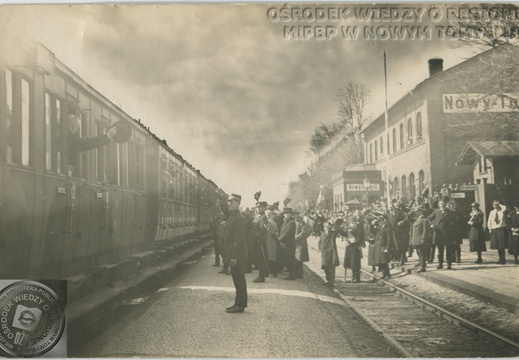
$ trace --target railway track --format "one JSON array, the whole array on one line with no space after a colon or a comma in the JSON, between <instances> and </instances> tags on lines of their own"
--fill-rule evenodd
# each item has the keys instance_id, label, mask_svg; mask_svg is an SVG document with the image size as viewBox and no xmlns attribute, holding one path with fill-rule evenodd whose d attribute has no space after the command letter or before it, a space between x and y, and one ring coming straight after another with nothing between
<instances>
[{"instance_id":1,"label":"railway track","mask_svg":"<svg viewBox=\"0 0 519 360\"><path fill-rule=\"evenodd\" d=\"M335 292L353 309L378 332L382 335L406 357L425 358L494 357L510 357L519 355L519 344L482 326L469 321L387 281L378 279L370 273L363 271L363 283L342 283L340 276L336 283ZM321 276L323 272L320 268L320 258L317 247L309 246L314 255L310 263L306 263L311 270Z\"/></svg>"}]
</instances>

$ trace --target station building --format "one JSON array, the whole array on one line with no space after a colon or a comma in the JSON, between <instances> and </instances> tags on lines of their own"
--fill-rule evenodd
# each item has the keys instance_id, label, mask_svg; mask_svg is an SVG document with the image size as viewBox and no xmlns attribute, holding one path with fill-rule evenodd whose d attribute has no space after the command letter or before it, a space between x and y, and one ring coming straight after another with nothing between
<instances>
[{"instance_id":1,"label":"station building","mask_svg":"<svg viewBox=\"0 0 519 360\"><path fill-rule=\"evenodd\" d=\"M445 71L441 59L429 59L429 77L422 82L388 109L388 126L383 114L367 125L362 132L364 143L364 170L378 170L383 183L388 182L389 197L408 200L416 198L426 189L456 193L452 197L460 200L463 207L475 199L484 203L485 193L483 187L478 190L476 182L496 183L503 186L519 181L516 173L505 183L499 184L502 179L490 179L490 172L474 178L474 163L463 156L459 162L462 153L467 153L467 143L484 140L491 141L517 140L517 132L512 131L519 115L517 77L515 73L517 66L516 50L512 46L502 45L477 55ZM517 149L509 149L505 161L505 169L511 152L517 154ZM512 199L503 197L502 202L511 203Z\"/></svg>"}]
</instances>

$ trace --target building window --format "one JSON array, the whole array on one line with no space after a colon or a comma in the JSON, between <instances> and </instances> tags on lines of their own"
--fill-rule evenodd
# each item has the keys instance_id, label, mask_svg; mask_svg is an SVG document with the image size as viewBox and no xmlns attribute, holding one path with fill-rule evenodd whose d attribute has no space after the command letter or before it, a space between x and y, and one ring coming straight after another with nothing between
<instances>
[{"instance_id":1,"label":"building window","mask_svg":"<svg viewBox=\"0 0 519 360\"><path fill-rule=\"evenodd\" d=\"M397 140L396 129L393 129L393 152L394 154L397 150Z\"/></svg>"},{"instance_id":2,"label":"building window","mask_svg":"<svg viewBox=\"0 0 519 360\"><path fill-rule=\"evenodd\" d=\"M373 145L371 142L369 145L369 163L372 163L373 161L372 151L373 149L372 150Z\"/></svg>"},{"instance_id":3,"label":"building window","mask_svg":"<svg viewBox=\"0 0 519 360\"><path fill-rule=\"evenodd\" d=\"M487 161L486 157L482 156L480 156L479 161L479 172L482 173L486 173L488 168Z\"/></svg>"},{"instance_id":4,"label":"building window","mask_svg":"<svg viewBox=\"0 0 519 360\"><path fill-rule=\"evenodd\" d=\"M393 181L393 198L396 199L399 197L399 181L397 177L395 177Z\"/></svg>"},{"instance_id":5,"label":"building window","mask_svg":"<svg viewBox=\"0 0 519 360\"><path fill-rule=\"evenodd\" d=\"M374 156L376 162L378 159L378 143L376 140L374 143Z\"/></svg>"},{"instance_id":6,"label":"building window","mask_svg":"<svg viewBox=\"0 0 519 360\"><path fill-rule=\"evenodd\" d=\"M389 132L387 135L387 153L389 156L390 152L390 145Z\"/></svg>"},{"instance_id":7,"label":"building window","mask_svg":"<svg viewBox=\"0 0 519 360\"><path fill-rule=\"evenodd\" d=\"M421 140L423 136L422 129L422 121L421 114L419 111L416 116L416 127L417 141Z\"/></svg>"},{"instance_id":8,"label":"building window","mask_svg":"<svg viewBox=\"0 0 519 360\"><path fill-rule=\"evenodd\" d=\"M383 144L383 138L381 135L380 140L380 153L382 156L384 152L383 149L384 149Z\"/></svg>"},{"instance_id":9,"label":"building window","mask_svg":"<svg viewBox=\"0 0 519 360\"><path fill-rule=\"evenodd\" d=\"M404 130L404 125L401 123L399 127L400 133L400 149L403 149L405 146L404 137L405 139Z\"/></svg>"},{"instance_id":10,"label":"building window","mask_svg":"<svg viewBox=\"0 0 519 360\"><path fill-rule=\"evenodd\" d=\"M420 195L424 193L423 192L425 189L425 179L424 172L425 171L421 170L419 172L419 189Z\"/></svg>"},{"instance_id":11,"label":"building window","mask_svg":"<svg viewBox=\"0 0 519 360\"><path fill-rule=\"evenodd\" d=\"M411 200L416 198L416 190L415 181L415 177L414 173L411 173L409 176L409 190Z\"/></svg>"},{"instance_id":12,"label":"building window","mask_svg":"<svg viewBox=\"0 0 519 360\"><path fill-rule=\"evenodd\" d=\"M401 186L402 192L402 196L405 200L406 199L408 194L407 187L407 180L405 175L403 175L402 178Z\"/></svg>"},{"instance_id":13,"label":"building window","mask_svg":"<svg viewBox=\"0 0 519 360\"><path fill-rule=\"evenodd\" d=\"M413 131L412 120L413 119L409 118L407 124L407 132L408 144L413 144Z\"/></svg>"}]
</instances>

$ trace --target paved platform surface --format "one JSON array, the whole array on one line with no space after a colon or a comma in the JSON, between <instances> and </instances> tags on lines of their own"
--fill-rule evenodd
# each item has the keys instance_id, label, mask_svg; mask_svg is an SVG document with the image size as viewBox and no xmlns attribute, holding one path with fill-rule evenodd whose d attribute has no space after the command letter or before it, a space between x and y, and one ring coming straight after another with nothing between
<instances>
[{"instance_id":1,"label":"paved platform surface","mask_svg":"<svg viewBox=\"0 0 519 360\"><path fill-rule=\"evenodd\" d=\"M475 264L477 254L469 251L468 239L465 239L462 245L461 263L453 263L453 270L444 269L436 269L437 264L437 256L432 264L427 264L427 271L423 273L417 273L414 265L419 261L416 252L408 259L408 263L402 267L395 267L390 271L394 275L403 271L409 272L415 276L421 276L433 282L474 297L514 313L519 313L519 265L515 265L513 255L506 254L506 265L495 264L498 260L497 250L491 250L489 242L487 242L487 251L482 254L483 264ZM342 242L339 237L337 244L341 264L337 271L337 281L343 281L342 267L346 242ZM363 250L362 268L367 271L371 271L371 267L367 263L368 250L366 246ZM308 240L310 246L317 248L318 239L311 236ZM350 271L348 277L352 276ZM379 277L381 273L376 273Z\"/></svg>"},{"instance_id":2,"label":"paved platform surface","mask_svg":"<svg viewBox=\"0 0 519 360\"><path fill-rule=\"evenodd\" d=\"M362 319L333 291L322 285L321 279L306 268L304 280L284 281L285 275L274 278L267 278L265 283L253 283L258 271L246 274L249 297L248 307L243 314L227 314L224 308L233 304L235 291L231 276L216 273L220 268L211 266L214 261L214 255L210 253L205 256L191 262L185 270L153 293L132 299L124 305L123 315L97 327L97 336L83 344L68 356L87 358L136 357L161 358L165 357L212 358L390 358L403 356L376 331Z\"/></svg>"}]
</instances>

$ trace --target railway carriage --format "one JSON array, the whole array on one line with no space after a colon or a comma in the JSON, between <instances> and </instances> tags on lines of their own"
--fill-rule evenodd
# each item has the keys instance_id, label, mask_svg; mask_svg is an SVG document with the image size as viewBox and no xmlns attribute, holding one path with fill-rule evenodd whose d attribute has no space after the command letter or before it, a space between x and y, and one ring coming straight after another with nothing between
<instances>
[{"instance_id":1,"label":"railway carriage","mask_svg":"<svg viewBox=\"0 0 519 360\"><path fill-rule=\"evenodd\" d=\"M88 276L102 268L125 261L135 255L190 236L197 236L208 231L208 224L217 211L216 203L224 199L226 194L138 121L132 118L82 79L40 44L5 32L0 41L0 278L50 278L59 279ZM74 114L80 118L80 137L87 138L104 135L115 123L126 122L131 130L130 138L124 142L115 142L87 151L73 152L68 144L71 139L66 122L68 114Z\"/></svg>"}]
</instances>

